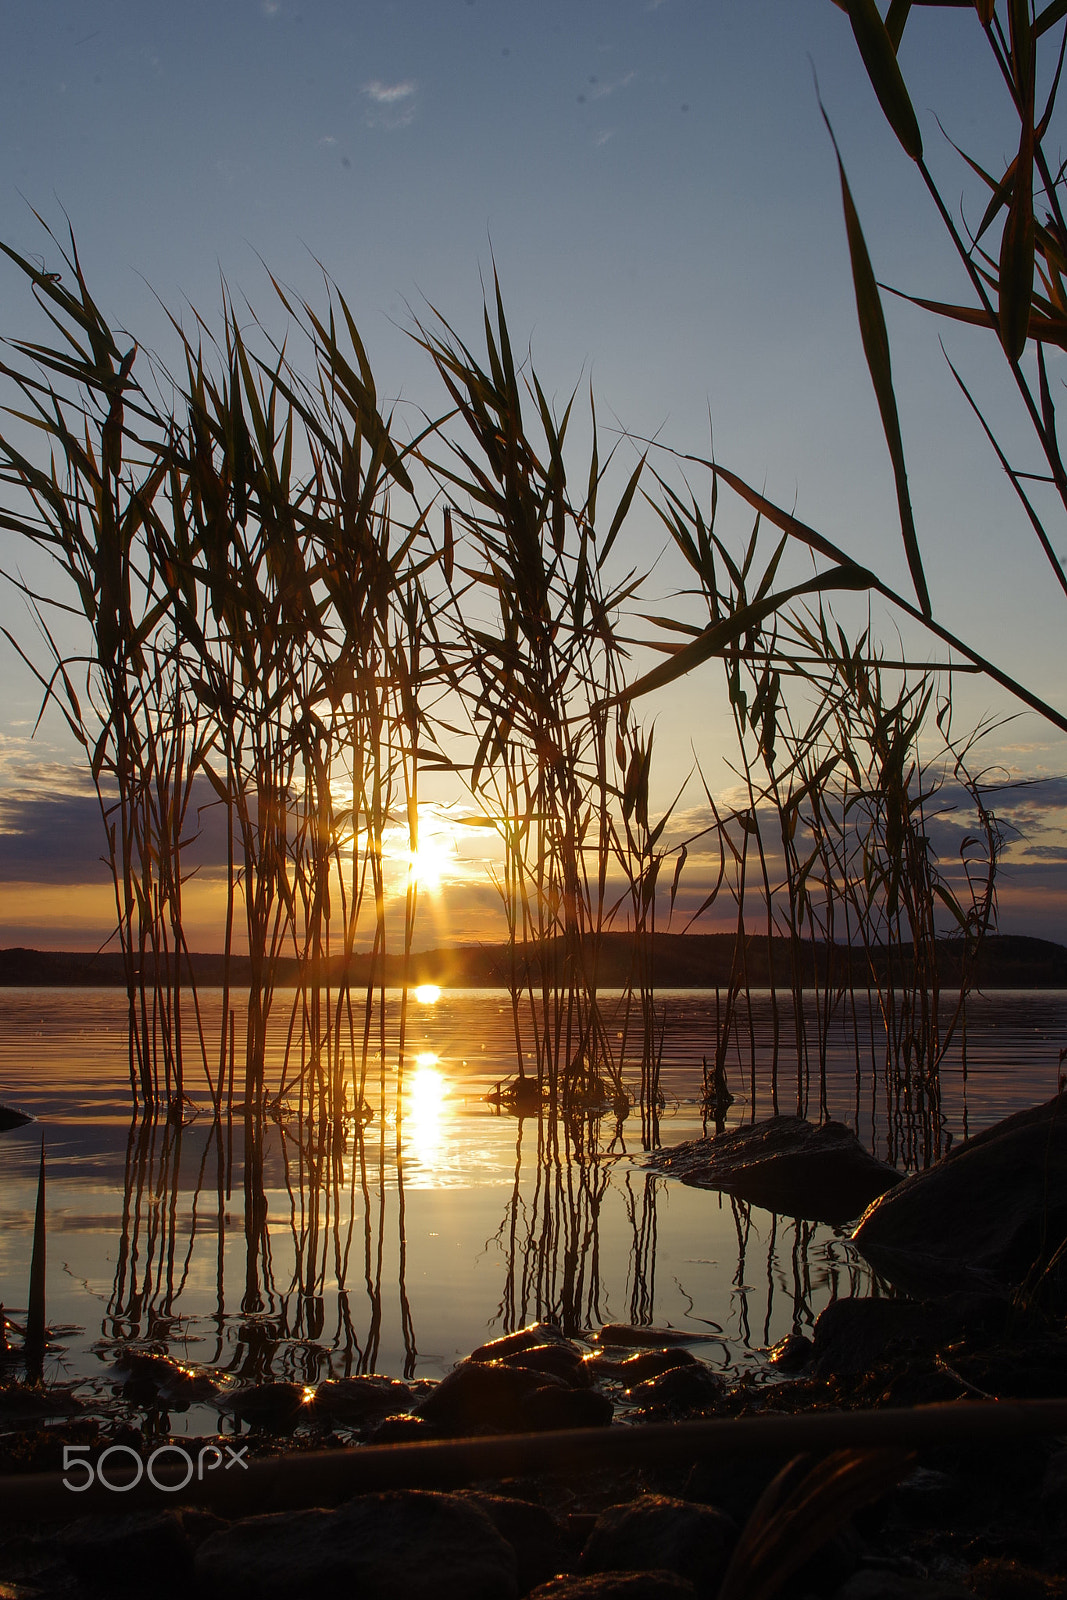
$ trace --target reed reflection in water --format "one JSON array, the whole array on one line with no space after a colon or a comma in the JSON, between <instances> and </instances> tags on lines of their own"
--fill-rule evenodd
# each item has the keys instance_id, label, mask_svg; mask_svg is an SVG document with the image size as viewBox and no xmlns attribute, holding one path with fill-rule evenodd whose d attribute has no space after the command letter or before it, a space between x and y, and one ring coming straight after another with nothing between
<instances>
[{"instance_id":1,"label":"reed reflection in water","mask_svg":"<svg viewBox=\"0 0 1067 1600\"><path fill-rule=\"evenodd\" d=\"M123 1113L121 994L34 996L29 992L0 1000L0 1075L5 1097L40 1115L49 1151L49 1321L78 1326L51 1358L51 1375L99 1376L120 1343L161 1348L248 1381L273 1376L304 1382L368 1371L437 1376L484 1339L545 1315L573 1332L609 1319L724 1333L723 1359L745 1363L750 1352L810 1323L831 1297L870 1292L871 1280L841 1231L780 1218L651 1175L641 1168L638 1117L514 1118L489 1110L483 1098L506 1056L509 1014L494 994L444 996L413 1028L399 1123L392 1077L366 1123L352 1116L318 1119L280 1105L263 1130L258 1182L247 1191L243 1121L129 1121ZM1062 996L985 999L968 1033L969 1079L947 1076L941 1105L957 1131L969 1105L972 1131L1051 1091L1067 1007ZM40 1131L32 1127L5 1135L0 1147L0 1299L15 1316L27 1290ZM700 1133L699 1073L714 996L671 996L662 1137L669 1144ZM860 1131L865 1143L921 1146L926 1133L900 1101L886 1124L884 1090L865 1086ZM829 1077L831 1110L853 1121L849 1063L845 1057ZM766 1113L738 1096L730 1122Z\"/></svg>"}]
</instances>

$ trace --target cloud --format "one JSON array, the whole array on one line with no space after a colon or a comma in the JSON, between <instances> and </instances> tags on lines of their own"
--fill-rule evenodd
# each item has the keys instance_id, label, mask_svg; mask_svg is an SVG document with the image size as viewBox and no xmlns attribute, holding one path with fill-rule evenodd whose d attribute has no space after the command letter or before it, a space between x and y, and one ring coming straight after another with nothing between
<instances>
[{"instance_id":1,"label":"cloud","mask_svg":"<svg viewBox=\"0 0 1067 1600\"><path fill-rule=\"evenodd\" d=\"M261 0L261 8L263 15L270 17L277 15L281 10L280 0Z\"/></svg>"},{"instance_id":2,"label":"cloud","mask_svg":"<svg viewBox=\"0 0 1067 1600\"><path fill-rule=\"evenodd\" d=\"M416 111L417 83L413 80L407 79L390 85L379 80L373 80L363 85L362 92L365 102L365 120L368 126L390 131L408 126L414 118Z\"/></svg>"},{"instance_id":3,"label":"cloud","mask_svg":"<svg viewBox=\"0 0 1067 1600\"><path fill-rule=\"evenodd\" d=\"M606 98L618 90L626 88L634 81L636 74L631 70L616 80L607 82L590 79L591 86L588 93L588 98L594 100Z\"/></svg>"}]
</instances>

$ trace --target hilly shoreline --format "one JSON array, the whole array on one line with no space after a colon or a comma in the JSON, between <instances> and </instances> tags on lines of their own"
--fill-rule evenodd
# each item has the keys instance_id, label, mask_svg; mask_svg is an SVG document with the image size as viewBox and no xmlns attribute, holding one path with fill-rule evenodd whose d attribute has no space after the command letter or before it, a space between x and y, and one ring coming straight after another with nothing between
<instances>
[{"instance_id":1,"label":"hilly shoreline","mask_svg":"<svg viewBox=\"0 0 1067 1600\"><path fill-rule=\"evenodd\" d=\"M17 946L0 950L0 987L121 987L126 983L122 957L118 952L41 951ZM976 966L976 987L992 989L1067 989L1067 947L1051 941L1019 935L991 935L985 941ZM729 986L735 955L735 935L731 934L656 934L654 946L654 973L657 988L711 989ZM513 965L506 943L458 946L412 953L407 978L411 985L433 983L452 988L507 988ZM844 946L804 945L800 957L800 974L803 985L847 982L865 988L868 977L864 953ZM752 936L745 942L744 967L751 988L790 987L793 976L788 941L774 939L769 953L766 938ZM625 987L632 972L633 940L625 933L608 933L603 938L597 980L600 988ZM196 951L189 957L194 978L200 987L220 986L226 978L223 955ZM948 988L959 982L964 949L962 940L946 938L938 946L941 983ZM517 968L524 983L540 984L538 952L532 947L518 951ZM371 955L357 952L349 966L349 981L359 988L371 977ZM284 988L298 981L301 967L294 957L279 960L273 981ZM247 986L250 974L247 956L231 956L229 966L230 985ZM386 956L385 979L389 987L402 983L404 959L399 954ZM322 966L321 982L336 984L343 968L339 957ZM884 978L889 963L886 951L874 951L875 971ZM900 981L908 978L906 951L893 953ZM183 961L182 980L187 981L190 969Z\"/></svg>"}]
</instances>

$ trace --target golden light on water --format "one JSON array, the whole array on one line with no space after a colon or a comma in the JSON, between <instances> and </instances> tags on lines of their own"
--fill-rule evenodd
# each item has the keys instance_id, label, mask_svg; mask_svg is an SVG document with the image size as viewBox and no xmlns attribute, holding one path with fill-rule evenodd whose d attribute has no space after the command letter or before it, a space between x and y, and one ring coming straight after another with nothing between
<instances>
[{"instance_id":1,"label":"golden light on water","mask_svg":"<svg viewBox=\"0 0 1067 1600\"><path fill-rule=\"evenodd\" d=\"M432 1052L422 1052L416 1056L414 1070L408 1082L405 1095L404 1130L410 1153L425 1167L432 1167L442 1148L447 1117L448 1082L440 1070L438 1056Z\"/></svg>"},{"instance_id":2,"label":"golden light on water","mask_svg":"<svg viewBox=\"0 0 1067 1600\"><path fill-rule=\"evenodd\" d=\"M439 1000L441 992L440 987L434 984L424 984L417 987L414 992L417 1003L424 1005L433 1005Z\"/></svg>"}]
</instances>

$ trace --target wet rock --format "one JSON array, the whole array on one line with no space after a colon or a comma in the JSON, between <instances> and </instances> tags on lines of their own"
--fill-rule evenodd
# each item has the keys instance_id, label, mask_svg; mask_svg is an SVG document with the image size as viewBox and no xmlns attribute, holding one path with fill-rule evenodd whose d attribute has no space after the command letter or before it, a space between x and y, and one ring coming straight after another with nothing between
<instances>
[{"instance_id":1,"label":"wet rock","mask_svg":"<svg viewBox=\"0 0 1067 1600\"><path fill-rule=\"evenodd\" d=\"M513 1497L463 1489L458 1497L480 1507L516 1554L518 1593L522 1595L572 1566L577 1559L578 1549L561 1523L545 1507Z\"/></svg>"},{"instance_id":2,"label":"wet rock","mask_svg":"<svg viewBox=\"0 0 1067 1600\"><path fill-rule=\"evenodd\" d=\"M463 1362L449 1374L414 1408L416 1414L440 1429L456 1434L489 1428L505 1431L524 1431L530 1424L522 1402L535 1391L555 1388L568 1393L562 1381L536 1371L532 1372L495 1362Z\"/></svg>"},{"instance_id":3,"label":"wet rock","mask_svg":"<svg viewBox=\"0 0 1067 1600\"><path fill-rule=\"evenodd\" d=\"M28 1124L34 1120L30 1115L4 1105L0 1104L0 1132L9 1131Z\"/></svg>"},{"instance_id":4,"label":"wet rock","mask_svg":"<svg viewBox=\"0 0 1067 1600\"><path fill-rule=\"evenodd\" d=\"M788 1374L803 1371L813 1359L813 1341L798 1332L793 1331L775 1344L767 1353L768 1363L782 1372Z\"/></svg>"},{"instance_id":5,"label":"wet rock","mask_svg":"<svg viewBox=\"0 0 1067 1600\"><path fill-rule=\"evenodd\" d=\"M583 1552L581 1563L582 1572L633 1571L652 1568L672 1571L691 1582L702 1600L711 1600L723 1575L736 1534L735 1524L724 1514L714 1508L664 1496L650 1495L629 1503L610 1507L600 1515Z\"/></svg>"},{"instance_id":6,"label":"wet rock","mask_svg":"<svg viewBox=\"0 0 1067 1600\"><path fill-rule=\"evenodd\" d=\"M879 1272L901 1287L937 1294L956 1288L1009 1289L1022 1284L1040 1264L1047 1262L1067 1235L1067 1096L1061 1096L1008 1118L957 1146L933 1168L912 1175L868 1210L854 1233L855 1242ZM1059 1303L1067 1299L1067 1287L1061 1277L1056 1288Z\"/></svg>"},{"instance_id":7,"label":"wet rock","mask_svg":"<svg viewBox=\"0 0 1067 1600\"><path fill-rule=\"evenodd\" d=\"M668 1570L622 1571L584 1576L560 1576L531 1592L528 1600L694 1600L698 1592L689 1581Z\"/></svg>"},{"instance_id":8,"label":"wet rock","mask_svg":"<svg viewBox=\"0 0 1067 1600\"><path fill-rule=\"evenodd\" d=\"M691 1141L651 1154L648 1163L692 1186L723 1191L769 1210L790 1216L840 1224L860 1215L871 1202L901 1182L901 1174L866 1151L848 1127L832 1120L819 1127L799 1118L780 1115L709 1138Z\"/></svg>"},{"instance_id":9,"label":"wet rock","mask_svg":"<svg viewBox=\"0 0 1067 1600\"><path fill-rule=\"evenodd\" d=\"M504 1364L528 1370L541 1372L557 1378L571 1386L586 1387L591 1384L592 1378L586 1367L581 1353L573 1346L561 1342L535 1346L503 1357Z\"/></svg>"},{"instance_id":10,"label":"wet rock","mask_svg":"<svg viewBox=\"0 0 1067 1600\"><path fill-rule=\"evenodd\" d=\"M287 1432L309 1416L307 1406L308 1394L303 1385L290 1382L270 1382L235 1390L219 1402L219 1409L230 1412L237 1419L248 1424L251 1428L277 1432Z\"/></svg>"},{"instance_id":11,"label":"wet rock","mask_svg":"<svg viewBox=\"0 0 1067 1600\"><path fill-rule=\"evenodd\" d=\"M831 1302L820 1315L813 1330L812 1348L816 1377L859 1375L888 1362L898 1363L933 1352L962 1338L990 1338L1005 1328L1011 1307L998 1296L958 1293L937 1301L877 1298L848 1298Z\"/></svg>"},{"instance_id":12,"label":"wet rock","mask_svg":"<svg viewBox=\"0 0 1067 1600\"><path fill-rule=\"evenodd\" d=\"M402 1413L412 1404L414 1397L411 1388L398 1380L372 1375L362 1375L340 1379L327 1379L318 1384L311 1407L315 1420L344 1426L359 1427L378 1422L385 1417Z\"/></svg>"},{"instance_id":13,"label":"wet rock","mask_svg":"<svg viewBox=\"0 0 1067 1600\"><path fill-rule=\"evenodd\" d=\"M618 1367L618 1375L629 1385L655 1377L662 1373L682 1367L699 1365L698 1358L682 1346L671 1349L656 1349L640 1352L623 1360Z\"/></svg>"},{"instance_id":14,"label":"wet rock","mask_svg":"<svg viewBox=\"0 0 1067 1600\"><path fill-rule=\"evenodd\" d=\"M13 1383L0 1386L0 1423L18 1426L48 1418L75 1414L83 1409L82 1403L72 1395L57 1387L39 1388Z\"/></svg>"},{"instance_id":15,"label":"wet rock","mask_svg":"<svg viewBox=\"0 0 1067 1600\"><path fill-rule=\"evenodd\" d=\"M640 1325L624 1324L606 1324L589 1336L591 1341L603 1348L616 1347L635 1349L646 1347L664 1347L674 1344L686 1344L702 1337L689 1331L670 1328L657 1328Z\"/></svg>"},{"instance_id":16,"label":"wet rock","mask_svg":"<svg viewBox=\"0 0 1067 1600\"><path fill-rule=\"evenodd\" d=\"M611 1399L593 1389L573 1389L553 1386L536 1389L524 1396L519 1407L517 1425L521 1430L534 1432L608 1426L613 1419L614 1409Z\"/></svg>"},{"instance_id":17,"label":"wet rock","mask_svg":"<svg viewBox=\"0 0 1067 1600\"><path fill-rule=\"evenodd\" d=\"M421 1417L404 1413L385 1417L373 1427L365 1441L370 1444L411 1443L441 1438L445 1436L441 1430Z\"/></svg>"},{"instance_id":18,"label":"wet rock","mask_svg":"<svg viewBox=\"0 0 1067 1600\"><path fill-rule=\"evenodd\" d=\"M415 1491L360 1496L334 1511L312 1510L288 1512L246 1519L209 1539L200 1548L195 1557L196 1592L220 1600L319 1600L330 1590L371 1600L516 1600L516 1554L481 1508L460 1496Z\"/></svg>"},{"instance_id":19,"label":"wet rock","mask_svg":"<svg viewBox=\"0 0 1067 1600\"><path fill-rule=\"evenodd\" d=\"M160 1353L133 1351L124 1351L116 1358L113 1369L119 1379L123 1397L135 1404L164 1406L173 1410L184 1410L191 1404L211 1400L219 1391L219 1385L213 1378Z\"/></svg>"},{"instance_id":20,"label":"wet rock","mask_svg":"<svg viewBox=\"0 0 1067 1600\"><path fill-rule=\"evenodd\" d=\"M482 1344L470 1354L469 1360L483 1362L498 1360L525 1350L550 1343L571 1344L556 1324L542 1321Z\"/></svg>"},{"instance_id":21,"label":"wet rock","mask_svg":"<svg viewBox=\"0 0 1067 1600\"><path fill-rule=\"evenodd\" d=\"M725 1391L723 1380L700 1362L669 1369L633 1385L625 1393L626 1400L647 1410L668 1411L677 1414L701 1410L721 1399Z\"/></svg>"}]
</instances>

